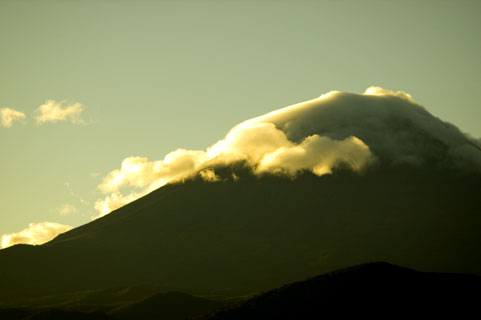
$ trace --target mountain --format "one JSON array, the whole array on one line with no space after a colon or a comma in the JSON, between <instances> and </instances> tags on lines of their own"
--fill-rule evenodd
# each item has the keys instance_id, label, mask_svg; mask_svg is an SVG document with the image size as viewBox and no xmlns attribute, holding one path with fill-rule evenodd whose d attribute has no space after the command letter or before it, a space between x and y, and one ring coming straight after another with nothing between
<instances>
[{"instance_id":1,"label":"mountain","mask_svg":"<svg viewBox=\"0 0 481 320\"><path fill-rule=\"evenodd\" d=\"M361 176L347 171L319 177L307 173L294 180L277 176L258 177L236 168L237 181L207 182L199 178L183 183L168 185L102 218L63 234L50 243L40 246L19 245L0 251L1 300L74 291L144 284L157 285L165 289L196 293L243 294L271 288L281 284L349 265L381 260L429 271L480 273L481 264L478 246L481 241L481 226L479 192L481 184L479 177L432 170L418 170L411 168L379 169Z\"/></svg>"},{"instance_id":2,"label":"mountain","mask_svg":"<svg viewBox=\"0 0 481 320\"><path fill-rule=\"evenodd\" d=\"M481 150L475 140L468 137L455 127L434 117L404 94L372 90L369 94L357 95L336 92L315 100L285 108L264 116L249 120L233 128L225 138L205 153L195 153L202 161L167 184L103 217L60 235L52 241L40 246L16 245L0 251L0 305L12 306L34 304L48 296L63 295L121 287L153 286L163 291L179 291L194 295L235 296L250 294L339 268L374 261L384 261L425 271L481 274L481 255L478 248L481 241ZM160 170L129 179L138 182L148 176L164 179L163 173L175 167L171 158L152 166ZM111 179L103 184L114 191Z\"/></svg>"},{"instance_id":3,"label":"mountain","mask_svg":"<svg viewBox=\"0 0 481 320\"><path fill-rule=\"evenodd\" d=\"M481 281L481 277L459 274L425 273L384 263L372 263L348 268L311 278L307 280L286 285L259 295L247 301L202 318L212 320L257 319L321 319L327 317L343 317L347 316L386 319L405 317L413 318L422 317L452 316L458 318L478 318L481 314L479 308Z\"/></svg>"}]
</instances>

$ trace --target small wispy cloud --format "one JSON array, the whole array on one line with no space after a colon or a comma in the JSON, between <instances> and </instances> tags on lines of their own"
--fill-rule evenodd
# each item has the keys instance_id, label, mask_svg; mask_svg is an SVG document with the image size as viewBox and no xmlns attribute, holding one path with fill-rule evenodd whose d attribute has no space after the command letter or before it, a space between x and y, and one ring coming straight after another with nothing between
<instances>
[{"instance_id":1,"label":"small wispy cloud","mask_svg":"<svg viewBox=\"0 0 481 320\"><path fill-rule=\"evenodd\" d=\"M74 124L85 124L84 120L80 116L83 111L83 105L78 102L67 106L63 106L64 102L57 102L53 100L48 100L43 104L36 109L36 115L35 117L37 124L49 123L53 123L61 121L69 121Z\"/></svg>"},{"instance_id":2,"label":"small wispy cloud","mask_svg":"<svg viewBox=\"0 0 481 320\"><path fill-rule=\"evenodd\" d=\"M57 211L60 215L61 216L66 216L71 214L77 212L77 208L73 205L68 203L66 204L64 204L57 209Z\"/></svg>"},{"instance_id":3,"label":"small wispy cloud","mask_svg":"<svg viewBox=\"0 0 481 320\"><path fill-rule=\"evenodd\" d=\"M89 201L86 200L80 195L76 192L74 190L72 187L70 182L65 182L64 185L68 190L71 197L75 199L83 205L85 206L89 206L90 205ZM67 204L63 206L63 207L67 205ZM76 209L75 207L75 211L77 211ZM74 205L69 205L72 206Z\"/></svg>"},{"instance_id":4,"label":"small wispy cloud","mask_svg":"<svg viewBox=\"0 0 481 320\"><path fill-rule=\"evenodd\" d=\"M90 177L93 178L97 178L102 174L99 172L92 172L91 174L90 172Z\"/></svg>"},{"instance_id":5,"label":"small wispy cloud","mask_svg":"<svg viewBox=\"0 0 481 320\"><path fill-rule=\"evenodd\" d=\"M1 247L4 248L17 244L22 244L39 245L47 242L53 239L58 235L68 231L73 228L70 226L52 222L41 222L39 223L30 223L27 228L18 232L5 234L1 236L0 241Z\"/></svg>"},{"instance_id":6,"label":"small wispy cloud","mask_svg":"<svg viewBox=\"0 0 481 320\"><path fill-rule=\"evenodd\" d=\"M25 113L22 112L11 108L1 108L0 111L0 123L2 127L8 128L12 127L13 123L16 121L20 121L25 119L26 117Z\"/></svg>"}]
</instances>

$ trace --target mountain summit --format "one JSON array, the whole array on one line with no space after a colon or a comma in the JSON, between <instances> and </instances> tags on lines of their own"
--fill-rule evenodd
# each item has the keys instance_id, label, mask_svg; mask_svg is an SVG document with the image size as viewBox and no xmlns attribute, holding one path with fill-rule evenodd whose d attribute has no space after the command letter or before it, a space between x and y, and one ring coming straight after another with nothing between
<instances>
[{"instance_id":1,"label":"mountain summit","mask_svg":"<svg viewBox=\"0 0 481 320\"><path fill-rule=\"evenodd\" d=\"M62 234L49 243L39 246L17 245L0 251L0 299L12 301L65 292L147 284L195 294L248 294L335 269L372 261L384 261L425 271L468 273L481 274L481 258L478 247L481 242L481 151L477 141L465 135L456 127L433 116L407 94L371 87L363 95L335 92L246 121L236 126L221 140L205 151L178 149L161 160L152 162L142 158L127 158L120 169L111 172L100 188L109 195L97 204L103 215L124 202L115 200L140 198L92 222ZM126 186L141 188L140 192L123 195L119 191Z\"/></svg>"},{"instance_id":2,"label":"mountain summit","mask_svg":"<svg viewBox=\"0 0 481 320\"><path fill-rule=\"evenodd\" d=\"M205 180L217 180L213 166L230 165L243 161L257 175L272 173L293 177L305 172L311 172L319 176L331 173L340 167L359 172L380 165L392 167L406 165L481 173L481 142L465 135L456 127L433 116L423 107L415 103L407 93L395 92L377 87L370 87L361 95L334 91L308 101L297 104L242 122L229 131L225 137L205 150L192 150L178 149L166 155L164 159L153 161L140 157L129 157L124 160L120 168L109 173L99 187L107 196L95 204L101 216L168 183L182 180L201 172Z\"/></svg>"}]
</instances>

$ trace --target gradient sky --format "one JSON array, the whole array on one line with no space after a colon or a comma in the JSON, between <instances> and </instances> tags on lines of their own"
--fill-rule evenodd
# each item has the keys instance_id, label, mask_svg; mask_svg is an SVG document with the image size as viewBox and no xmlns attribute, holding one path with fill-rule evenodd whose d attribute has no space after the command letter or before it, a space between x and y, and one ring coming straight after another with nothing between
<instances>
[{"instance_id":1,"label":"gradient sky","mask_svg":"<svg viewBox=\"0 0 481 320\"><path fill-rule=\"evenodd\" d=\"M107 173L119 167L121 161L128 156L144 156L155 161L176 148L204 149L223 137L231 127L242 121L291 104L314 98L331 90L361 93L371 85L408 92L433 114L458 126L475 137L481 137L481 65L478 58L481 47L480 1L112 1L4 1L0 2L0 108L11 108L26 113L26 120L14 122L11 128L0 127L0 234L19 231L32 222L51 221L76 226L88 222L95 214L94 201L103 197L97 187ZM83 104L82 123L63 121L38 125L35 121L35 110L48 100ZM74 206L77 211L61 216L58 209L67 204Z\"/></svg>"}]
</instances>

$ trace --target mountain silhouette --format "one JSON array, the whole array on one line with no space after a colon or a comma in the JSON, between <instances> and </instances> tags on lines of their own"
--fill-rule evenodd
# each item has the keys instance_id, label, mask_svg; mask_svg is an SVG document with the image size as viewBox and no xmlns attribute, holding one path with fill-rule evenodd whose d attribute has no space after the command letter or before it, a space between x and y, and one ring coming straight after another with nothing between
<instances>
[{"instance_id":1,"label":"mountain silhouette","mask_svg":"<svg viewBox=\"0 0 481 320\"><path fill-rule=\"evenodd\" d=\"M214 320L255 319L307 319L327 317L362 316L372 318L393 318L415 316L431 317L438 316L450 316L458 318L479 317L480 313L478 304L481 297L481 277L473 275L464 274L421 272L383 262L375 262L341 269L296 282L249 297L235 300L213 300L177 292L159 292L137 302L125 302L117 307L101 309L102 299L98 300L97 311L89 310L74 303L61 306L48 306L0 309L0 318L10 320L54 319L117 320L154 319L179 320L183 319ZM111 302L122 303L111 296ZM123 292L128 289L117 289ZM91 302L93 297L88 297Z\"/></svg>"},{"instance_id":2,"label":"mountain silhouette","mask_svg":"<svg viewBox=\"0 0 481 320\"><path fill-rule=\"evenodd\" d=\"M231 151L230 158L220 152L218 158L207 160L200 169L212 169L217 179L206 180L199 171L167 184L103 217L65 233L42 246L16 245L0 251L0 302L4 305L34 303L51 296L119 287L153 286L164 291L178 291L196 295L236 296L250 294L340 268L375 261L383 261L425 271L481 274L481 255L478 247L481 242L481 176L478 164L481 152L476 142L463 134L457 128L434 117L407 97L392 93L386 96L370 96L334 93L327 98L289 107L249 121L233 129L221 146ZM273 142L277 149L261 145L271 153L261 159L253 142L266 132L279 139ZM243 159L239 150L249 152ZM310 155L307 162L299 154Z\"/></svg>"},{"instance_id":3,"label":"mountain silhouette","mask_svg":"<svg viewBox=\"0 0 481 320\"><path fill-rule=\"evenodd\" d=\"M479 307L481 280L479 276L459 274L425 273L384 263L372 263L344 269L311 278L307 280L286 285L259 295L244 302L213 314L202 318L212 320L257 319L310 319L352 316L380 319L407 317L419 317L452 316L458 318L476 318L481 314Z\"/></svg>"}]
</instances>

